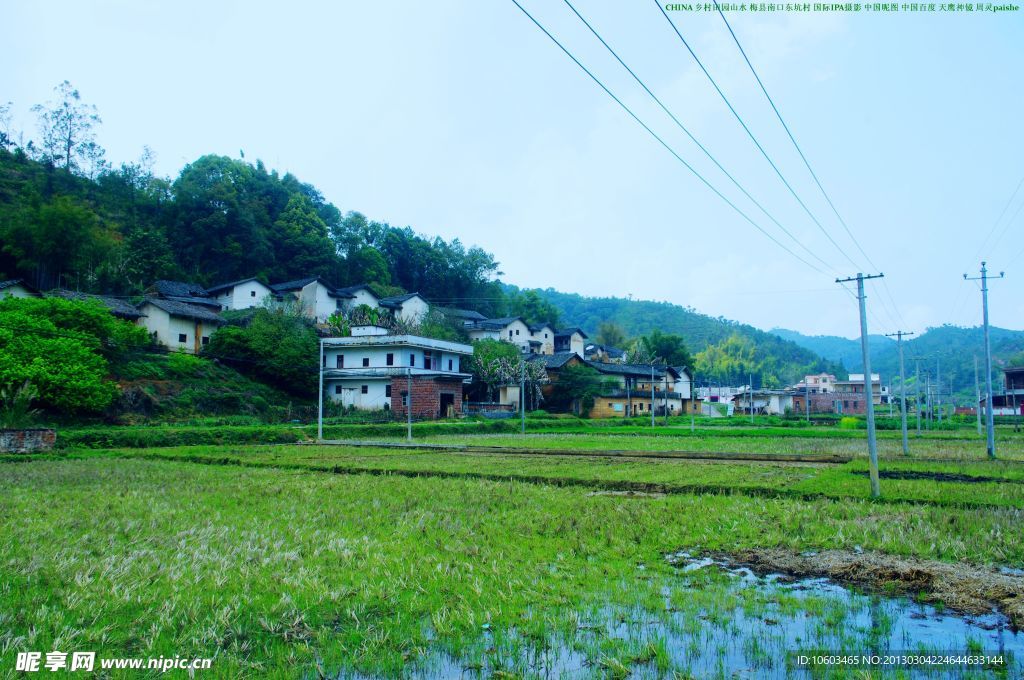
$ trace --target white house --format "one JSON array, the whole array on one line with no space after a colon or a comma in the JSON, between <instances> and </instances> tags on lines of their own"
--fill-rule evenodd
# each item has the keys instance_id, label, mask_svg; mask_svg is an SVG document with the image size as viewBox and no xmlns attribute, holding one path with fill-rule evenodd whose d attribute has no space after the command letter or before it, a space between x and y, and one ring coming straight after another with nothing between
<instances>
[{"instance_id":1,"label":"white house","mask_svg":"<svg viewBox=\"0 0 1024 680\"><path fill-rule=\"evenodd\" d=\"M767 389L755 390L748 390L745 386L741 392L734 396L733 403L736 410L749 415L752 406L755 414L766 415L783 415L793 410L793 393L786 390L771 390Z\"/></svg>"},{"instance_id":2,"label":"white house","mask_svg":"<svg viewBox=\"0 0 1024 680\"><path fill-rule=\"evenodd\" d=\"M162 298L148 298L136 307L143 316L137 323L145 328L156 341L173 350L182 350L189 353L199 353L203 346L209 343L210 336L223 321L218 314L206 306Z\"/></svg>"},{"instance_id":3,"label":"white house","mask_svg":"<svg viewBox=\"0 0 1024 680\"><path fill-rule=\"evenodd\" d=\"M372 289L366 284L359 284L337 289L334 293L344 301L340 304L344 310L351 310L363 305L376 309L380 306L380 299Z\"/></svg>"},{"instance_id":4,"label":"white house","mask_svg":"<svg viewBox=\"0 0 1024 680\"><path fill-rule=\"evenodd\" d=\"M378 303L380 307L391 311L395 318L407 323L420 323L429 312L430 307L427 301L416 292L402 295L381 298Z\"/></svg>"},{"instance_id":5,"label":"white house","mask_svg":"<svg viewBox=\"0 0 1024 680\"><path fill-rule=\"evenodd\" d=\"M472 356L473 350L469 345L410 335L389 336L380 334L371 327L353 328L353 336L324 338L322 342L322 363L325 394L330 399L361 410L391 409L398 417L405 417L411 387L411 408L413 416L419 418L448 417L462 412L463 385L472 375L462 371L461 361Z\"/></svg>"},{"instance_id":6,"label":"white house","mask_svg":"<svg viewBox=\"0 0 1024 680\"><path fill-rule=\"evenodd\" d=\"M469 338L473 341L485 339L503 340L518 346L521 351L528 352L530 348L531 332L529 326L519 317L504 317L502 318L488 319L466 322L465 327Z\"/></svg>"},{"instance_id":7,"label":"white house","mask_svg":"<svg viewBox=\"0 0 1024 680\"><path fill-rule=\"evenodd\" d=\"M274 292L268 287L255 278L251 278L219 285L206 289L206 294L218 303L225 310L240 310L260 306L269 306L267 303L274 298Z\"/></svg>"},{"instance_id":8,"label":"white house","mask_svg":"<svg viewBox=\"0 0 1024 680\"><path fill-rule=\"evenodd\" d=\"M536 354L553 355L555 351L554 347L556 331L549 323L529 325L529 329L531 333L531 352Z\"/></svg>"},{"instance_id":9,"label":"white house","mask_svg":"<svg viewBox=\"0 0 1024 680\"><path fill-rule=\"evenodd\" d=\"M324 322L337 311L343 308L345 303L351 298L346 295L339 295L335 289L318 277L310 277L302 279L271 285L270 289L282 302L291 302L297 304L302 313L320 323Z\"/></svg>"},{"instance_id":10,"label":"white house","mask_svg":"<svg viewBox=\"0 0 1024 680\"><path fill-rule=\"evenodd\" d=\"M558 330L554 339L554 352L571 351L577 353L580 357L584 357L585 353L586 341L588 337L581 328L567 328Z\"/></svg>"},{"instance_id":11,"label":"white house","mask_svg":"<svg viewBox=\"0 0 1024 680\"><path fill-rule=\"evenodd\" d=\"M14 279L0 282L0 298L9 297L23 298L38 297L42 297L39 291L29 285L22 279Z\"/></svg>"}]
</instances>

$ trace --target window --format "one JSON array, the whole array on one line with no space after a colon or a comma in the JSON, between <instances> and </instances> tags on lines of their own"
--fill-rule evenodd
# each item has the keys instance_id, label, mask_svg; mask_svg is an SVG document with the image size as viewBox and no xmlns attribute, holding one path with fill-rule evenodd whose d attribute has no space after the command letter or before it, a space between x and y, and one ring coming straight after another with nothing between
<instances>
[{"instance_id":1,"label":"window","mask_svg":"<svg viewBox=\"0 0 1024 680\"><path fill-rule=\"evenodd\" d=\"M508 332L509 338L512 338L513 336L513 332L510 328Z\"/></svg>"},{"instance_id":2,"label":"window","mask_svg":"<svg viewBox=\"0 0 1024 680\"><path fill-rule=\"evenodd\" d=\"M178 335L178 341L179 343L183 343L187 342L187 335L183 333L182 333Z\"/></svg>"},{"instance_id":3,"label":"window","mask_svg":"<svg viewBox=\"0 0 1024 680\"><path fill-rule=\"evenodd\" d=\"M408 394L403 392L402 397L402 405L404 406L408 406Z\"/></svg>"},{"instance_id":4,"label":"window","mask_svg":"<svg viewBox=\"0 0 1024 680\"><path fill-rule=\"evenodd\" d=\"M451 371L453 370L453 361L454 360L450 359L448 361L448 370Z\"/></svg>"},{"instance_id":5,"label":"window","mask_svg":"<svg viewBox=\"0 0 1024 680\"><path fill-rule=\"evenodd\" d=\"M853 408L856 409L858 408L859 404L860 403L856 400L854 400L853 403Z\"/></svg>"},{"instance_id":6,"label":"window","mask_svg":"<svg viewBox=\"0 0 1024 680\"><path fill-rule=\"evenodd\" d=\"M336 367L340 369L340 368L344 368L344 355L339 353L336 358Z\"/></svg>"},{"instance_id":7,"label":"window","mask_svg":"<svg viewBox=\"0 0 1024 680\"><path fill-rule=\"evenodd\" d=\"M389 366L393 366L394 364L394 354L392 353L387 353L386 358L386 365Z\"/></svg>"},{"instance_id":8,"label":"window","mask_svg":"<svg viewBox=\"0 0 1024 680\"><path fill-rule=\"evenodd\" d=\"M843 400L843 407L845 408L849 408L849 404L848 400Z\"/></svg>"},{"instance_id":9,"label":"window","mask_svg":"<svg viewBox=\"0 0 1024 680\"><path fill-rule=\"evenodd\" d=\"M410 353L409 358L409 366L414 368L415 364L415 354Z\"/></svg>"},{"instance_id":10,"label":"window","mask_svg":"<svg viewBox=\"0 0 1024 680\"><path fill-rule=\"evenodd\" d=\"M432 352L428 350L424 352L424 368L428 370L432 369Z\"/></svg>"},{"instance_id":11,"label":"window","mask_svg":"<svg viewBox=\"0 0 1024 680\"><path fill-rule=\"evenodd\" d=\"M209 336L203 336L201 339L201 344L205 346L209 344L210 340Z\"/></svg>"},{"instance_id":12,"label":"window","mask_svg":"<svg viewBox=\"0 0 1024 680\"><path fill-rule=\"evenodd\" d=\"M364 384L360 387L361 394L368 394L368 385Z\"/></svg>"},{"instance_id":13,"label":"window","mask_svg":"<svg viewBox=\"0 0 1024 680\"><path fill-rule=\"evenodd\" d=\"M370 363L370 361L369 357L365 357L363 358L362 359L362 367L369 367Z\"/></svg>"},{"instance_id":14,"label":"window","mask_svg":"<svg viewBox=\"0 0 1024 680\"><path fill-rule=\"evenodd\" d=\"M385 386L385 397L389 399L392 395L392 385L388 384L386 385Z\"/></svg>"},{"instance_id":15,"label":"window","mask_svg":"<svg viewBox=\"0 0 1024 680\"><path fill-rule=\"evenodd\" d=\"M342 394L342 390L343 390L342 386L339 384L340 385L335 385L335 394L338 395Z\"/></svg>"},{"instance_id":16,"label":"window","mask_svg":"<svg viewBox=\"0 0 1024 680\"><path fill-rule=\"evenodd\" d=\"M515 335L520 335L520 329L516 329L515 331Z\"/></svg>"},{"instance_id":17,"label":"window","mask_svg":"<svg viewBox=\"0 0 1024 680\"><path fill-rule=\"evenodd\" d=\"M256 292L257 291L254 290L250 291L250 297L256 298Z\"/></svg>"},{"instance_id":18,"label":"window","mask_svg":"<svg viewBox=\"0 0 1024 680\"><path fill-rule=\"evenodd\" d=\"M544 333L544 338L547 339L548 337L548 333Z\"/></svg>"}]
</instances>

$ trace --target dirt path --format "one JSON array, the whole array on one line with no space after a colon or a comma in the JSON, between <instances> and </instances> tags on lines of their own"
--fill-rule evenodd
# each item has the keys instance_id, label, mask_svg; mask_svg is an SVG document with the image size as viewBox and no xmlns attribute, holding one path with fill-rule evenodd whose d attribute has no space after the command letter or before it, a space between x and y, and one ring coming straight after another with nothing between
<instances>
[{"instance_id":1,"label":"dirt path","mask_svg":"<svg viewBox=\"0 0 1024 680\"><path fill-rule=\"evenodd\" d=\"M952 609L968 614L987 614L997 609L1007 616L1016 628L1024 628L1024 576L1005 574L995 570L975 566L892 556L879 553L830 550L817 553L800 553L779 549L754 549L730 553L714 553L710 556L748 567L758 573L776 573L804 577L828 577L840 582L855 584L873 590L890 592L894 587L897 592L914 596L924 594L929 601L940 602Z\"/></svg>"}]
</instances>

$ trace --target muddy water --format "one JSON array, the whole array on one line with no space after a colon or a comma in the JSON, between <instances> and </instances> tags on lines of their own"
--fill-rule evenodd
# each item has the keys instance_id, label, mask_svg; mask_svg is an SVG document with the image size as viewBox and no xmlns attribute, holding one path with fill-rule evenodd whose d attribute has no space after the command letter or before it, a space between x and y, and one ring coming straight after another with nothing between
<instances>
[{"instance_id":1,"label":"muddy water","mask_svg":"<svg viewBox=\"0 0 1024 680\"><path fill-rule=\"evenodd\" d=\"M710 558L678 553L667 558L677 567L675 576L659 581L662 602L625 607L600 605L574 614L572 632L543 641L525 638L516 631L481 630L480 640L457 658L435 651L407 670L411 678L464 678L491 677L501 670L517 677L560 678L618 677L773 678L850 677L873 669L875 677L937 678L1024 677L1024 634L1012 630L1006 618L997 613L965 617L907 598L861 593L824 578L790 579L777 574L756 574L746 567ZM895 654L945 654L1001 657L1002 665L892 666L870 669L867 664ZM844 665L809 667L800 665L800 652L813 659L816 654L846 656ZM339 678L369 677L342 673Z\"/></svg>"}]
</instances>

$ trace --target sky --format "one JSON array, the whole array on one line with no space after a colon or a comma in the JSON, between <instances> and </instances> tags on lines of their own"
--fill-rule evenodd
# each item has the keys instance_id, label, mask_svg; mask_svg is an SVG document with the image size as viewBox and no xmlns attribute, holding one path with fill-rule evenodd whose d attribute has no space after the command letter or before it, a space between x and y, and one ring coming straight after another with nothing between
<instances>
[{"instance_id":1,"label":"sky","mask_svg":"<svg viewBox=\"0 0 1024 680\"><path fill-rule=\"evenodd\" d=\"M981 291L962 274L977 276L982 258L1007 277L990 285L991 323L1024 330L1024 185L1024 99L1024 12L725 12L729 23L833 204L834 213L793 146L718 13L670 10L670 17L763 149L759 151L653 1L571 0L579 12L674 115L771 217L749 200L621 67L563 1L520 0L522 5L679 156L758 225L804 261L777 245L726 203L637 123L509 0L485 2L254 2L12 0L6 4L0 102L13 101L14 128L35 136L31 105L52 99L54 86L68 79L104 119L97 138L114 164L137 159L146 145L156 154L155 172L171 177L203 154L243 155L313 184L341 210L484 248L495 255L507 283L591 295L668 301L757 326L852 337L860 333L856 298L834 279L883 271L885 279L866 282L870 333L981 323ZM792 189L788 190L764 156L768 155Z\"/></svg>"}]
</instances>

